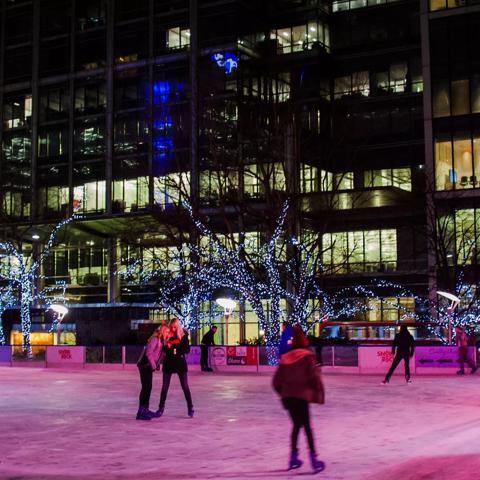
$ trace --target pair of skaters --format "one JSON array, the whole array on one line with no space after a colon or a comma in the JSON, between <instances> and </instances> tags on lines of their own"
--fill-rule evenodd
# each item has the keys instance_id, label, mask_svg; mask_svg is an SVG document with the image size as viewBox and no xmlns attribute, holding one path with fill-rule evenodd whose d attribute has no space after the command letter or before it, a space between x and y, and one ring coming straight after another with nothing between
<instances>
[{"instance_id":1,"label":"pair of skaters","mask_svg":"<svg viewBox=\"0 0 480 480\"><path fill-rule=\"evenodd\" d=\"M136 416L137 420L149 420L163 416L168 391L172 375L177 373L187 404L187 413L189 417L194 417L194 412L191 394L188 383L188 368L185 356L190 350L190 346L187 331L183 330L181 323L178 319L173 319L169 325L160 325L151 336L137 364L139 370L142 389L139 398L139 408ZM158 409L154 412L149 409L149 405L152 387L153 372L160 369L160 360L163 356L163 373L161 395Z\"/></svg>"},{"instance_id":2,"label":"pair of skaters","mask_svg":"<svg viewBox=\"0 0 480 480\"><path fill-rule=\"evenodd\" d=\"M382 384L387 385L394 371L402 360L404 360L405 368L405 378L407 383L411 383L410 374L410 367L409 362L414 353L415 348L413 336L409 333L406 325L402 325L399 332L395 336L392 346L392 352L395 356L391 366ZM456 372L459 375L465 375L464 364L466 363L470 366L472 375L476 372L477 367L468 355L468 338L464 330L461 326L456 326L455 329L458 351L460 370Z\"/></svg>"}]
</instances>

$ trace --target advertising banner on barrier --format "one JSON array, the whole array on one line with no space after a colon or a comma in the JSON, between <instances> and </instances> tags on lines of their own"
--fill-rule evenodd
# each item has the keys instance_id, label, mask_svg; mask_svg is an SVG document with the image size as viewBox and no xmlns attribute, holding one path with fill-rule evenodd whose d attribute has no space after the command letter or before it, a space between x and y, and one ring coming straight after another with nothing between
<instances>
[{"instance_id":1,"label":"advertising banner on barrier","mask_svg":"<svg viewBox=\"0 0 480 480\"><path fill-rule=\"evenodd\" d=\"M210 365L213 366L222 366L226 365L226 347L220 346L212 346L214 347L210 347L209 351L210 359Z\"/></svg>"},{"instance_id":2,"label":"advertising banner on barrier","mask_svg":"<svg viewBox=\"0 0 480 480\"><path fill-rule=\"evenodd\" d=\"M56 364L69 365L76 364L84 364L85 360L85 347L80 346L61 345L63 346L48 346L46 350L46 360L47 364Z\"/></svg>"},{"instance_id":3,"label":"advertising banner on barrier","mask_svg":"<svg viewBox=\"0 0 480 480\"><path fill-rule=\"evenodd\" d=\"M191 345L189 354L187 356L187 363L190 365L199 365L200 363L200 359L201 351L200 346L192 346Z\"/></svg>"},{"instance_id":4,"label":"advertising banner on barrier","mask_svg":"<svg viewBox=\"0 0 480 480\"><path fill-rule=\"evenodd\" d=\"M0 364L3 363L10 363L12 359L12 347L10 346L0 346Z\"/></svg>"},{"instance_id":5,"label":"advertising banner on barrier","mask_svg":"<svg viewBox=\"0 0 480 480\"><path fill-rule=\"evenodd\" d=\"M416 367L423 368L459 368L458 357L458 347L454 346L434 346L430 347L426 346L421 346L416 348ZM470 359L474 359L474 346L468 348L468 356Z\"/></svg>"},{"instance_id":6,"label":"advertising banner on barrier","mask_svg":"<svg viewBox=\"0 0 480 480\"><path fill-rule=\"evenodd\" d=\"M358 360L361 373L362 372L376 373L377 372L386 372L392 363L394 356L391 351L391 346L384 345L386 346L360 346L358 350Z\"/></svg>"},{"instance_id":7,"label":"advertising banner on barrier","mask_svg":"<svg viewBox=\"0 0 480 480\"><path fill-rule=\"evenodd\" d=\"M227 354L226 365L257 365L257 347L247 346L228 346L227 349Z\"/></svg>"}]
</instances>

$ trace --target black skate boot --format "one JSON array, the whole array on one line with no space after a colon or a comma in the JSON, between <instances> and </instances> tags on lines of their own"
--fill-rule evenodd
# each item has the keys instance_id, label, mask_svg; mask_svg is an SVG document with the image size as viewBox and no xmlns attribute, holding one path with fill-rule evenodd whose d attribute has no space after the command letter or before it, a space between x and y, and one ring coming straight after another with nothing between
<instances>
[{"instance_id":1,"label":"black skate boot","mask_svg":"<svg viewBox=\"0 0 480 480\"><path fill-rule=\"evenodd\" d=\"M316 453L311 453L310 455L311 463L314 473L318 473L324 470L325 468L325 463L317 459Z\"/></svg>"},{"instance_id":2,"label":"black skate boot","mask_svg":"<svg viewBox=\"0 0 480 480\"><path fill-rule=\"evenodd\" d=\"M157 418L161 417L163 415L164 411L164 407L159 407L159 409L155 412L154 413L154 417Z\"/></svg>"},{"instance_id":3,"label":"black skate boot","mask_svg":"<svg viewBox=\"0 0 480 480\"><path fill-rule=\"evenodd\" d=\"M140 407L137 413L136 418L138 420L151 420L152 417L147 413L148 410L144 407Z\"/></svg>"},{"instance_id":4,"label":"black skate boot","mask_svg":"<svg viewBox=\"0 0 480 480\"><path fill-rule=\"evenodd\" d=\"M291 453L290 459L289 462L289 466L288 470L290 470L300 468L303 463L298 457L298 452L297 450L293 450Z\"/></svg>"}]
</instances>

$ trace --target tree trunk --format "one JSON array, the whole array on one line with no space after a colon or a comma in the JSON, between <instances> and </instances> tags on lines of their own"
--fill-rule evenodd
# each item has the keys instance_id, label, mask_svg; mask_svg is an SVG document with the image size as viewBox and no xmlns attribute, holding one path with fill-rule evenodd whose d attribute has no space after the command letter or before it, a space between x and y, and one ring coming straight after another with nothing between
<instances>
[{"instance_id":1,"label":"tree trunk","mask_svg":"<svg viewBox=\"0 0 480 480\"><path fill-rule=\"evenodd\" d=\"M6 339L4 334L3 325L3 321L2 319L4 311L3 309L0 309L0 345L5 345L6 343Z\"/></svg>"},{"instance_id":2,"label":"tree trunk","mask_svg":"<svg viewBox=\"0 0 480 480\"><path fill-rule=\"evenodd\" d=\"M31 313L30 309L31 299L31 286L29 282L23 282L21 290L21 324L23 344L22 345L24 353L30 358L32 357L32 352L30 340L31 324Z\"/></svg>"}]
</instances>

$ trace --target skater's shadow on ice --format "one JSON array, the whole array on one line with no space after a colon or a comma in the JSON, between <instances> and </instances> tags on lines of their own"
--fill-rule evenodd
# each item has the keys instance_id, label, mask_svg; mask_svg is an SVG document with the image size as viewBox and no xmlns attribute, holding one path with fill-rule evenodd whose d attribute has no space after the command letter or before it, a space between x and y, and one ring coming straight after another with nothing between
<instances>
[{"instance_id":1,"label":"skater's shadow on ice","mask_svg":"<svg viewBox=\"0 0 480 480\"><path fill-rule=\"evenodd\" d=\"M423 480L427 479L444 480L448 480L452 479L459 480L471 480L478 477L480 470L480 454L476 454L453 455L433 457L424 457L413 459L390 468L375 472L376 473L367 479L374 479L384 478L408 480Z\"/></svg>"},{"instance_id":2,"label":"skater's shadow on ice","mask_svg":"<svg viewBox=\"0 0 480 480\"><path fill-rule=\"evenodd\" d=\"M285 478L291 480L292 476L297 477L311 476L314 475L311 471L297 471L277 470L261 471L260 470L249 472L220 472L215 474L209 473L204 475L200 472L193 475L191 473L187 474L183 474L164 472L149 472L146 476L140 475L137 477L130 474L126 475L117 475L115 474L109 475L102 474L97 476L103 480L131 480L135 478L147 478L150 480L190 480L194 478L197 480L226 479L239 480L261 478L267 480L275 480ZM0 480L84 480L91 477L83 475L79 476L74 474L70 475L62 474L10 474L4 475L0 473ZM92 475L91 478L98 478Z\"/></svg>"}]
</instances>

